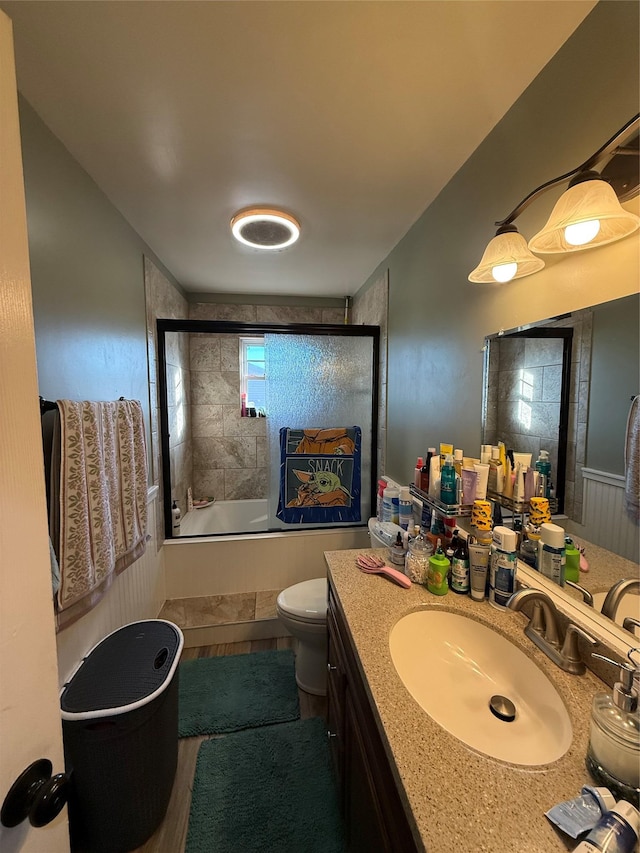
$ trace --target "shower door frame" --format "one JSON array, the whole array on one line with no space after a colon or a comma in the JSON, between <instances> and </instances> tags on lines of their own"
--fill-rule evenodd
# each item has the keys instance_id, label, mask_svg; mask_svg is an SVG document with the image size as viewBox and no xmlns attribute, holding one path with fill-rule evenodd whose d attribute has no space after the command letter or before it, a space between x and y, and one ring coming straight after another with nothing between
<instances>
[{"instance_id":1,"label":"shower door frame","mask_svg":"<svg viewBox=\"0 0 640 853\"><path fill-rule=\"evenodd\" d=\"M352 337L371 337L373 346L372 359L372 392L370 505L373 511L376 505L378 405L379 397L379 373L380 327L367 325L327 324L307 324L303 323L283 324L252 323L228 321L164 319L156 319L157 337L159 415L162 465L163 501L165 539L185 539L232 535L227 533L174 537L172 530L171 503L171 480L166 363L166 333L175 332L243 335L248 336L260 336L268 333L302 335L318 335ZM366 526L366 521L358 524L321 525L304 529L336 529ZM286 532L290 527L276 528L277 532ZM275 531L269 530L261 533L271 533Z\"/></svg>"}]
</instances>

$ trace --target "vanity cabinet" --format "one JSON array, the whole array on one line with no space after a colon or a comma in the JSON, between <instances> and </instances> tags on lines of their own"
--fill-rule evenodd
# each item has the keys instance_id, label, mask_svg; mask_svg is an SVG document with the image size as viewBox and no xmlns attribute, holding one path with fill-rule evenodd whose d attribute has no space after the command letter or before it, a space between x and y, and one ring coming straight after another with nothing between
<instances>
[{"instance_id":1,"label":"vanity cabinet","mask_svg":"<svg viewBox=\"0 0 640 853\"><path fill-rule=\"evenodd\" d=\"M330 582L328 606L328 656L327 719L330 750L337 779L349 853L410 853L419 849L415 843L360 673L357 663L356 654L334 591Z\"/></svg>"}]
</instances>

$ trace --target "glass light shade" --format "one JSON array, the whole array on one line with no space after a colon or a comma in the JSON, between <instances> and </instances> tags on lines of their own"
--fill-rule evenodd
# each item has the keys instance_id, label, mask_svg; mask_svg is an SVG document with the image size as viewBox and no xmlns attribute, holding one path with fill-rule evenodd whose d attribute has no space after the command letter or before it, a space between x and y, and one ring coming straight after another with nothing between
<instances>
[{"instance_id":1,"label":"glass light shade","mask_svg":"<svg viewBox=\"0 0 640 853\"><path fill-rule=\"evenodd\" d=\"M571 252L604 245L626 237L640 227L640 218L622 208L612 187L605 180L595 179L579 183L565 191L554 207L547 223L542 230L532 237L528 244L531 251L546 254ZM587 241L589 228L594 233L592 238ZM582 226L587 233L580 234L580 229L573 226ZM594 222L599 222L599 228L595 226Z\"/></svg>"},{"instance_id":2,"label":"glass light shade","mask_svg":"<svg viewBox=\"0 0 640 853\"><path fill-rule=\"evenodd\" d=\"M486 248L479 265L469 274L468 280L475 283L496 283L524 277L532 274L542 269L545 265L543 260L534 256L529 250L523 236L516 231L496 235L489 243ZM514 268L507 266L516 264L516 268L513 275L508 275Z\"/></svg>"}]
</instances>

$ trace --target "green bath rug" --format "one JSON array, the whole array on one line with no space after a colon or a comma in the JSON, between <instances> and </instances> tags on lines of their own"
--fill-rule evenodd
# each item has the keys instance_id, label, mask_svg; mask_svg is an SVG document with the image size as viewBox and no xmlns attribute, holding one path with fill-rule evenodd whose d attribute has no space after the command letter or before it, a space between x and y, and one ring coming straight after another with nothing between
<instances>
[{"instance_id":1,"label":"green bath rug","mask_svg":"<svg viewBox=\"0 0 640 853\"><path fill-rule=\"evenodd\" d=\"M290 649L259 652L249 654L202 658L182 662L179 667L179 737L223 733L299 719L300 715L297 685L295 679L294 656Z\"/></svg>"},{"instance_id":2,"label":"green bath rug","mask_svg":"<svg viewBox=\"0 0 640 853\"><path fill-rule=\"evenodd\" d=\"M345 847L337 795L331 770L324 721L320 718L311 718L207 740L200 747L196 767L186 847L186 853L344 853Z\"/></svg>"}]
</instances>

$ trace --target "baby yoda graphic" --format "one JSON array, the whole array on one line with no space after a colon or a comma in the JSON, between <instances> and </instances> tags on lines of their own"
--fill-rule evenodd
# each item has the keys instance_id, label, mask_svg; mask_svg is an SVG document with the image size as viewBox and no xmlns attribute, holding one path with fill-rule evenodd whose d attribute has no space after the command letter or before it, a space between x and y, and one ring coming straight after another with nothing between
<instances>
[{"instance_id":1,"label":"baby yoda graphic","mask_svg":"<svg viewBox=\"0 0 640 853\"><path fill-rule=\"evenodd\" d=\"M353 455L355 446L353 439L348 435L348 430L341 428L335 429L309 429L303 431L303 436L294 452L300 454Z\"/></svg>"},{"instance_id":2,"label":"baby yoda graphic","mask_svg":"<svg viewBox=\"0 0 640 853\"><path fill-rule=\"evenodd\" d=\"M297 497L287 503L287 507L318 506L347 506L351 496L346 488L342 486L339 475L328 471L303 471L294 469L295 474L302 484L297 488Z\"/></svg>"}]
</instances>

